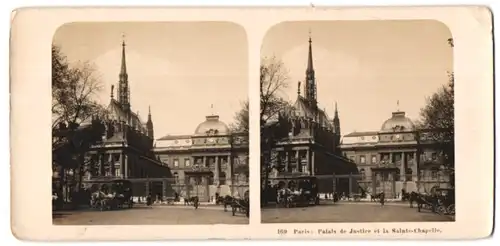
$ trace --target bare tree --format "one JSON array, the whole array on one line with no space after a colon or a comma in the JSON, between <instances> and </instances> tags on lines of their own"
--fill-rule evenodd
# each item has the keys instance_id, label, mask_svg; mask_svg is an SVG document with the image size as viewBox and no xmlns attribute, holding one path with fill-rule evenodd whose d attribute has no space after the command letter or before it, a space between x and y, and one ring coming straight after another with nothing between
<instances>
[{"instance_id":1,"label":"bare tree","mask_svg":"<svg viewBox=\"0 0 500 246\"><path fill-rule=\"evenodd\" d=\"M262 59L260 69L260 114L259 116L261 128L261 165L264 187L267 188L272 163L279 157L273 150L278 142L286 136L287 122L286 118L286 113L290 108L290 104L279 96L279 92L285 89L289 86L289 81L288 72L282 62L274 57ZM263 192L266 193L266 188ZM264 203L266 202L264 198Z\"/></svg>"},{"instance_id":2,"label":"bare tree","mask_svg":"<svg viewBox=\"0 0 500 246\"><path fill-rule=\"evenodd\" d=\"M234 119L234 123L231 124L230 127L233 132L242 132L249 133L249 102L250 101L246 100L241 103L241 109L235 113Z\"/></svg>"},{"instance_id":3,"label":"bare tree","mask_svg":"<svg viewBox=\"0 0 500 246\"><path fill-rule=\"evenodd\" d=\"M69 126L74 125L80 125L81 123L89 120L91 116L101 113L103 109L102 106L97 103L94 98L98 92L102 90L102 85L100 79L96 72L95 67L87 62L76 64L76 66L69 68L60 75L62 79L52 83L58 85L53 87L53 103L52 107L53 117L52 128L56 127L61 122L65 123Z\"/></svg>"},{"instance_id":4,"label":"bare tree","mask_svg":"<svg viewBox=\"0 0 500 246\"><path fill-rule=\"evenodd\" d=\"M281 112L289 106L289 103L282 99L278 94L281 90L288 88L289 84L288 70L287 70L282 62L275 57L265 58L261 59L260 74L260 120L261 124L265 124L270 120L276 120L279 112Z\"/></svg>"},{"instance_id":5,"label":"bare tree","mask_svg":"<svg viewBox=\"0 0 500 246\"><path fill-rule=\"evenodd\" d=\"M101 140L104 132L104 124L95 118L102 117L106 114L104 107L97 103L94 97L102 88L100 77L93 65L87 62L80 62L73 66L68 63L66 57L57 46L52 46L52 148L54 169L59 169L61 184L64 179L65 174L67 170L72 170L81 177L72 176L79 179L78 188L81 186L81 181L82 169L84 165L84 155L91 145L96 142ZM85 122L85 126L81 125Z\"/></svg>"}]
</instances>

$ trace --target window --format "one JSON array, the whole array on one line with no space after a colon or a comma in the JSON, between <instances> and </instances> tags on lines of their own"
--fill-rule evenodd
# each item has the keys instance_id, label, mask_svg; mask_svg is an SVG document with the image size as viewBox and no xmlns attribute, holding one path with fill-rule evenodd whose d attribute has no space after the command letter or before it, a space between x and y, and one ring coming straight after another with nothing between
<instances>
[{"instance_id":1,"label":"window","mask_svg":"<svg viewBox=\"0 0 500 246\"><path fill-rule=\"evenodd\" d=\"M302 173L307 173L307 165L302 165L302 171L301 169Z\"/></svg>"},{"instance_id":2,"label":"window","mask_svg":"<svg viewBox=\"0 0 500 246\"><path fill-rule=\"evenodd\" d=\"M360 158L360 162L361 164L365 164L366 162L365 156L363 155L361 155Z\"/></svg>"},{"instance_id":3,"label":"window","mask_svg":"<svg viewBox=\"0 0 500 246\"><path fill-rule=\"evenodd\" d=\"M374 164L377 162L377 156L376 155L372 155L371 158L371 163Z\"/></svg>"},{"instance_id":4,"label":"window","mask_svg":"<svg viewBox=\"0 0 500 246\"><path fill-rule=\"evenodd\" d=\"M118 168L116 168L115 171L115 176L119 177L120 175L121 177L121 170Z\"/></svg>"},{"instance_id":5,"label":"window","mask_svg":"<svg viewBox=\"0 0 500 246\"><path fill-rule=\"evenodd\" d=\"M174 159L174 167L178 167L179 165L179 160L178 159Z\"/></svg>"},{"instance_id":6,"label":"window","mask_svg":"<svg viewBox=\"0 0 500 246\"><path fill-rule=\"evenodd\" d=\"M189 167L190 165L190 159L189 158L185 158L184 163L185 167Z\"/></svg>"},{"instance_id":7,"label":"window","mask_svg":"<svg viewBox=\"0 0 500 246\"><path fill-rule=\"evenodd\" d=\"M411 168L409 169L407 169L406 172L406 180L408 181L412 181L412 176L413 172Z\"/></svg>"},{"instance_id":8,"label":"window","mask_svg":"<svg viewBox=\"0 0 500 246\"><path fill-rule=\"evenodd\" d=\"M360 170L361 179L364 180L366 179L366 176L365 171L362 167Z\"/></svg>"}]
</instances>

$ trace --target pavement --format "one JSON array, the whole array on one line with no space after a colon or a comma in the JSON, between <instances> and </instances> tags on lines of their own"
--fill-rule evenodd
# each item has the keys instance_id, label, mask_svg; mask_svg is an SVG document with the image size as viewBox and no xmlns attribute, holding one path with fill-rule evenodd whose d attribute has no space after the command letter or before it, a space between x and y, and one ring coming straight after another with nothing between
<instances>
[{"instance_id":1,"label":"pavement","mask_svg":"<svg viewBox=\"0 0 500 246\"><path fill-rule=\"evenodd\" d=\"M233 217L230 208L225 213L222 206L207 205L198 207L195 211L194 206L189 206L173 205L169 206L165 205L156 205L149 207L141 205L137 205L130 209L126 209L109 211L101 211L94 209L89 209L70 211L53 212L53 224L56 225L183 225L222 224L248 224L249 221L245 214L238 213Z\"/></svg>"},{"instance_id":2,"label":"pavement","mask_svg":"<svg viewBox=\"0 0 500 246\"><path fill-rule=\"evenodd\" d=\"M447 221L454 221L454 217L445 215L441 215L425 210L417 211L416 207L410 208L408 203L390 203L382 206L378 203L373 203L365 202L361 203L357 202L340 202L336 204L328 204L299 208L265 208L261 209L261 217L262 223L339 223L346 222L350 223L363 222L424 222Z\"/></svg>"}]
</instances>

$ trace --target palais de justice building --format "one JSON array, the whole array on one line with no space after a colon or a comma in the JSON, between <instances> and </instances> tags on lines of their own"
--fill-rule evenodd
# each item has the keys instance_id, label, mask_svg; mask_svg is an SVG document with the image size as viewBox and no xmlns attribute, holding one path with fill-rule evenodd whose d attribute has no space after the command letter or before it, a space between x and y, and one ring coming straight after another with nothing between
<instances>
[{"instance_id":1,"label":"palais de justice building","mask_svg":"<svg viewBox=\"0 0 500 246\"><path fill-rule=\"evenodd\" d=\"M197 195L201 201L208 201L218 193L222 196L226 195L243 196L245 191L249 190L249 168L248 164L249 158L248 133L232 132L224 122L220 121L218 115L209 115L197 126L192 135L167 135L156 140L154 151L163 163L171 169L174 180L173 188L179 194L183 196L192 196Z\"/></svg>"},{"instance_id":2,"label":"palais de justice building","mask_svg":"<svg viewBox=\"0 0 500 246\"><path fill-rule=\"evenodd\" d=\"M372 194L384 191L388 198L400 193L403 188L408 192L414 191L425 192L430 192L433 187L448 187L450 178L443 166L445 160L436 147L435 142L429 140L428 135L431 130L417 130L411 119L406 116L405 112L397 110L381 126L379 131L353 132L343 136L341 147L344 156L357 163L361 179L359 183L362 188Z\"/></svg>"},{"instance_id":3,"label":"palais de justice building","mask_svg":"<svg viewBox=\"0 0 500 246\"><path fill-rule=\"evenodd\" d=\"M279 117L288 121L281 125L288 132L288 136L282 139L278 142L277 147L273 150L277 156L272 164L273 169L269 175L271 184L279 182L279 178L301 176L340 175L357 174L356 164L341 155L340 148L341 131L339 115L336 104L333 118L329 118L325 111L319 108L317 97L317 86L313 64L312 41L309 37L309 47L304 89L304 95L301 94L301 84L299 81L298 88L297 97L295 102L290 110ZM331 179L327 179L319 185L319 192L330 193L333 187ZM342 185L337 182L337 191L343 191L347 192L347 185ZM355 181L353 178L351 182Z\"/></svg>"}]
</instances>

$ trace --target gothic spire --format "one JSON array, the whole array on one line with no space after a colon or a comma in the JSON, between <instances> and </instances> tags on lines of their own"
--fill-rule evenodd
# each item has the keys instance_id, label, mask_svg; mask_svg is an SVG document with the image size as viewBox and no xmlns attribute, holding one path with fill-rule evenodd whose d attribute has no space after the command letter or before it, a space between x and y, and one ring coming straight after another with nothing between
<instances>
[{"instance_id":1,"label":"gothic spire","mask_svg":"<svg viewBox=\"0 0 500 246\"><path fill-rule=\"evenodd\" d=\"M151 111L151 107L149 106L148 120L147 121L146 125L147 131L147 135L152 139L154 139L154 129L152 119Z\"/></svg>"},{"instance_id":2,"label":"gothic spire","mask_svg":"<svg viewBox=\"0 0 500 246\"><path fill-rule=\"evenodd\" d=\"M317 103L317 93L316 88L315 73L313 65L312 45L311 32L309 32L309 42L308 59L306 72L306 76L305 95L306 99L316 106Z\"/></svg>"},{"instance_id":3,"label":"gothic spire","mask_svg":"<svg viewBox=\"0 0 500 246\"><path fill-rule=\"evenodd\" d=\"M298 81L298 88L297 92L300 97L301 92L301 88L300 90L301 85L301 81Z\"/></svg>"},{"instance_id":4,"label":"gothic spire","mask_svg":"<svg viewBox=\"0 0 500 246\"><path fill-rule=\"evenodd\" d=\"M151 109L150 105L148 109L149 110L148 117L148 122L152 122Z\"/></svg>"},{"instance_id":5,"label":"gothic spire","mask_svg":"<svg viewBox=\"0 0 500 246\"><path fill-rule=\"evenodd\" d=\"M119 75L119 86L117 94L118 94L118 101L125 111L129 111L130 109L130 90L128 80L128 76L126 68L126 56L124 35L121 36L123 37L122 44L121 66L121 69Z\"/></svg>"},{"instance_id":6,"label":"gothic spire","mask_svg":"<svg viewBox=\"0 0 500 246\"><path fill-rule=\"evenodd\" d=\"M337 118L338 118L338 114L337 101L335 101L335 112L334 117Z\"/></svg>"},{"instance_id":7,"label":"gothic spire","mask_svg":"<svg viewBox=\"0 0 500 246\"><path fill-rule=\"evenodd\" d=\"M126 65L126 56L125 49L126 43L125 45L125 41L123 38L122 43L122 52L121 63L121 67L120 74L127 74Z\"/></svg>"},{"instance_id":8,"label":"gothic spire","mask_svg":"<svg viewBox=\"0 0 500 246\"><path fill-rule=\"evenodd\" d=\"M313 63L312 52L312 45L311 32L309 32L309 42L308 59L308 63L306 73L314 73Z\"/></svg>"}]
</instances>

